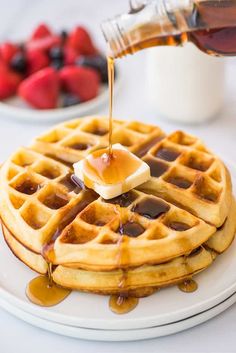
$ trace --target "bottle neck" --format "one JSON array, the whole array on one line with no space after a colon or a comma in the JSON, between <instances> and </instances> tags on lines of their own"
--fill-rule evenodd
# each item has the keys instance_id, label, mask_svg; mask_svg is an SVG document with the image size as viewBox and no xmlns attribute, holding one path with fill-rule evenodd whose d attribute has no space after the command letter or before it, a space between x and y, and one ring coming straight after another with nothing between
<instances>
[{"instance_id":1,"label":"bottle neck","mask_svg":"<svg viewBox=\"0 0 236 353\"><path fill-rule=\"evenodd\" d=\"M192 11L194 6L193 0L150 0L148 1L130 0L131 9L129 13L118 16L102 23L102 30L109 47L109 55L115 58L131 54L146 47L157 45L155 42L154 38L166 38L169 36L177 36L186 31L187 29L187 25L186 20L182 14L183 11ZM142 43L147 45L142 46Z\"/></svg>"}]
</instances>

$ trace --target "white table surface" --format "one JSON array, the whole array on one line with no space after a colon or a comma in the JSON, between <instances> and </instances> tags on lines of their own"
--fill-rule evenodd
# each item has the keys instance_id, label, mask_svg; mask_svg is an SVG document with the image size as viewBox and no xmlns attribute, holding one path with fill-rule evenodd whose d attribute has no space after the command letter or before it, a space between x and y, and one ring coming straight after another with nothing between
<instances>
[{"instance_id":1,"label":"white table surface","mask_svg":"<svg viewBox=\"0 0 236 353\"><path fill-rule=\"evenodd\" d=\"M162 338L139 342L121 343L100 343L72 339L52 334L24 323L0 309L0 353L16 353L48 353L54 351L58 353L91 352L153 352L179 352L183 353L202 352L236 352L236 337L235 333L236 311L236 304L224 313L206 323L178 334ZM226 96L225 106L216 119L204 125L198 126L183 126L167 122L158 118L158 114L151 111L146 103L145 92L145 53L140 53L121 61L123 84L115 100L115 116L119 118L136 119L158 124L167 131L182 128L203 138L214 151L225 158L236 162L236 59L227 59ZM127 8L128 1L124 0L118 2L106 0L74 0L60 1L60 6L58 0L39 0L12 0L8 2L0 0L1 9L0 16L0 38L5 36L14 37L22 37L32 29L36 23L45 19L49 22L53 23L55 27L70 26L77 22L89 21L89 25L93 30L98 41L104 46L103 39L99 28L99 24L101 20ZM50 126L45 124L26 124L8 120L5 116L0 116L0 161L2 161L20 145L25 145L35 136ZM106 114L109 107L105 107L96 114Z\"/></svg>"}]
</instances>

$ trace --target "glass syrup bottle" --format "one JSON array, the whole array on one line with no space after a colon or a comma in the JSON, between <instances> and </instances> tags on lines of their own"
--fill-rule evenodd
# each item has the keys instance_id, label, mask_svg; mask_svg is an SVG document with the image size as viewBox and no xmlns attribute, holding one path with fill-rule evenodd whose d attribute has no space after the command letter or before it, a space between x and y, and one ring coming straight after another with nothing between
<instances>
[{"instance_id":1,"label":"glass syrup bottle","mask_svg":"<svg viewBox=\"0 0 236 353\"><path fill-rule=\"evenodd\" d=\"M143 49L155 46L176 46L181 45L189 41L193 43L200 49L206 53L213 55L232 56L236 55L236 0L158 0L138 1L130 0L131 8L128 13L117 16L112 19L105 21L102 25L102 31L109 45L109 55L114 58L122 57L128 54L132 54Z\"/></svg>"}]
</instances>

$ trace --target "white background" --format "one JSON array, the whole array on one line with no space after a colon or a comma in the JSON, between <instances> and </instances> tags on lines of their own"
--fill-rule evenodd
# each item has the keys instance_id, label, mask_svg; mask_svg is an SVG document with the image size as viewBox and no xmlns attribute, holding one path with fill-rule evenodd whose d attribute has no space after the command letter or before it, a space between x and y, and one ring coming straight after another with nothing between
<instances>
[{"instance_id":1,"label":"white background","mask_svg":"<svg viewBox=\"0 0 236 353\"><path fill-rule=\"evenodd\" d=\"M76 340L60 336L35 328L16 319L0 308L0 353L6 353L16 352L21 353L50 353L54 351L58 353L91 352L105 353L110 352L182 352L236 352L236 337L235 333L236 313L236 304L224 313L202 325L181 333L167 337L147 341L124 343L101 343ZM225 93L226 97L223 111L212 121L202 126L183 126L169 123L162 119L158 118L158 113L151 111L146 102L145 81L145 52L128 58L120 63L122 74L122 86L115 100L115 116L119 118L136 119L158 124L167 131L182 128L203 138L212 149L226 159L236 161L236 59L226 59L227 71ZM105 47L99 25L102 20L113 15L127 10L128 0L117 1L113 0L20 0L0 0L0 41L4 38L23 38L40 21L46 21L53 24L55 28L72 27L76 23L86 23L92 30L101 47ZM20 145L25 145L34 137L50 126L45 124L27 124L11 121L6 117L0 115L0 161L2 161ZM98 114L106 114L109 107L104 107Z\"/></svg>"}]
</instances>

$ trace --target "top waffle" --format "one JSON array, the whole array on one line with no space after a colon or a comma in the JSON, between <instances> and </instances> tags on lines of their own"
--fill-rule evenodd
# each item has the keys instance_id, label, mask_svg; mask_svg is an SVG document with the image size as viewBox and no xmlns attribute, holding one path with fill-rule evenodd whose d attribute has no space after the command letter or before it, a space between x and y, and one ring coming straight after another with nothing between
<instances>
[{"instance_id":1,"label":"top waffle","mask_svg":"<svg viewBox=\"0 0 236 353\"><path fill-rule=\"evenodd\" d=\"M79 189L71 181L71 165L95 149L107 146L108 140L108 119L94 117L75 120L62 124L36 139L30 148L21 148L6 161L0 171L0 213L3 223L21 243L37 253L42 253L54 263L91 269L102 269L107 270L119 267L130 267L150 263L160 263L190 252L206 241L225 220L231 203L231 188L230 177L222 162L207 150L199 140L182 132L178 132L166 137L159 128L135 122L127 122L115 121L114 126L113 142L122 144L141 157L151 166L152 179L141 187L142 192L135 190L114 200L106 202L93 192ZM123 246L126 250L120 252ZM120 253L124 254L119 258Z\"/></svg>"}]
</instances>

